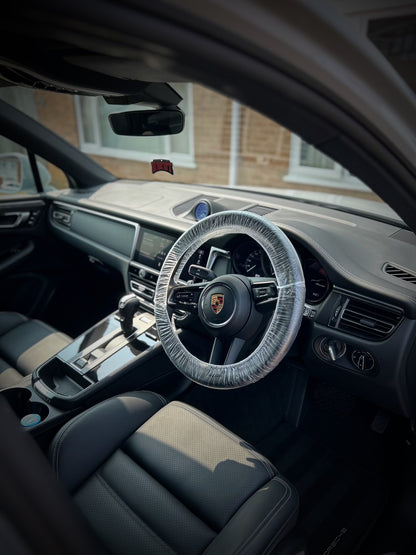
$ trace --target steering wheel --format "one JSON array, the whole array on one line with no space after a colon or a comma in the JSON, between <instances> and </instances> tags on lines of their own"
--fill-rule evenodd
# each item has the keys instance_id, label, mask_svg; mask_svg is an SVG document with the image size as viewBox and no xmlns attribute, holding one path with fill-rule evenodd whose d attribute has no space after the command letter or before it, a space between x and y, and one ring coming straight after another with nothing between
<instances>
[{"instance_id":1,"label":"steering wheel","mask_svg":"<svg viewBox=\"0 0 416 555\"><path fill-rule=\"evenodd\" d=\"M194 225L180 237L170 250L162 266L155 293L155 318L160 340L168 357L180 372L195 383L212 388L229 389L246 386L264 377L280 363L292 345L300 326L304 309L305 287L301 264L294 248L288 238L275 224L253 213L236 211L226 211L209 216ZM201 283L183 285L179 277L193 254L207 241L232 233L247 235L256 241L268 254L275 278L248 277L237 274L226 274ZM208 334L214 341L208 362L201 360L192 354L181 342L175 323L175 313L179 310L188 312L197 316ZM250 339L260 334L266 328L257 346L240 361L238 356L245 352ZM265 313L268 319L265 325Z\"/></svg>"}]
</instances>

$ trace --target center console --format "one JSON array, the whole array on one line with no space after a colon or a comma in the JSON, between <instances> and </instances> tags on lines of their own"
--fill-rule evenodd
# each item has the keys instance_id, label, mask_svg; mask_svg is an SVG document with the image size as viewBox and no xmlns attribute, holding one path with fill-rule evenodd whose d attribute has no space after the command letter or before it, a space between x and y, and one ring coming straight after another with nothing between
<instances>
[{"instance_id":1,"label":"center console","mask_svg":"<svg viewBox=\"0 0 416 555\"><path fill-rule=\"evenodd\" d=\"M122 375L123 371L127 371L138 358L143 355L157 343L157 336L154 317L151 313L140 311L133 319L134 332L127 338L122 331L118 313L114 313L77 338L68 346L34 372L32 378L33 386L37 393L51 404L63 408L77 405L90 394L93 388L95 394L98 387L105 385L114 374Z\"/></svg>"},{"instance_id":2,"label":"center console","mask_svg":"<svg viewBox=\"0 0 416 555\"><path fill-rule=\"evenodd\" d=\"M66 347L36 370L18 386L2 392L18 417L23 427L31 430L34 435L40 435L46 430L55 428L83 409L109 396L133 389L149 388L178 381L179 375L167 358L158 339L154 315L154 297L157 280L166 255L178 237L148 228L140 227L128 267L128 286L132 293L121 299L118 311L111 314L75 339ZM201 247L191 258L180 277L185 283L194 277L187 272L191 264L205 265L208 258L208 248Z\"/></svg>"},{"instance_id":3,"label":"center console","mask_svg":"<svg viewBox=\"0 0 416 555\"><path fill-rule=\"evenodd\" d=\"M119 311L113 313L82 334L60 352L37 369L16 387L6 389L1 392L19 419L22 427L28 429L33 435L40 436L49 430L54 431L73 415L87 407L107 397L133 389L154 388L156 383L163 384L165 380L172 380L172 374L176 372L165 355L158 338L153 314L140 308L133 316L131 324L131 332L128 336L122 331L123 321ZM124 321L124 330L130 328Z\"/></svg>"}]
</instances>

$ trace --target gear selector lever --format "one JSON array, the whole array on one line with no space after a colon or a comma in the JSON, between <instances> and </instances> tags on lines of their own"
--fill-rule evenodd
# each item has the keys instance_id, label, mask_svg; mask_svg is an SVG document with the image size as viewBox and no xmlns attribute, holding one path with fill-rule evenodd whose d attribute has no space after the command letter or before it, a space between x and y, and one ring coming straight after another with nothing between
<instances>
[{"instance_id":1,"label":"gear selector lever","mask_svg":"<svg viewBox=\"0 0 416 555\"><path fill-rule=\"evenodd\" d=\"M126 337L130 336L135 330L135 328L133 325L133 319L140 305L140 301L139 300L134 293L122 296L119 302L118 309L121 328L123 332Z\"/></svg>"}]
</instances>

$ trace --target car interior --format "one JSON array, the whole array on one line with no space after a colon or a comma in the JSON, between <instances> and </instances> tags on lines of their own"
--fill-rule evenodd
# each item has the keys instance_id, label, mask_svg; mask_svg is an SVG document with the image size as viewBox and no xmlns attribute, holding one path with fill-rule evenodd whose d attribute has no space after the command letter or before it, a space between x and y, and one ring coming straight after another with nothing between
<instances>
[{"instance_id":1,"label":"car interior","mask_svg":"<svg viewBox=\"0 0 416 555\"><path fill-rule=\"evenodd\" d=\"M122 2L43 2L19 2L7 9L1 23L0 88L0 451L0 524L4 553L132 553L321 555L403 555L416 553L416 223L414 136L415 99L409 87L369 41L351 40L352 30L329 4L312 6L299 0L287 7L238 1L233 8L211 0L205 4ZM320 184L304 196L265 186L266 156L251 146L249 163L256 164L256 175L246 168L245 185L222 186L215 181L226 141L232 152L235 136L224 132L223 122L236 121L234 98L260 115L258 120L243 108L237 121L247 130L249 121L264 122L241 139L259 144L269 128L260 116L297 134L284 148L313 158L314 170L332 158L343 184L325 200ZM147 174L120 178L114 166L107 170L108 150L87 151L92 128L114 144L128 135L174 147L184 128L205 139L208 155L196 141L180 159L144 150ZM324 68L328 51L335 57L331 76L307 63L307 45L321 49ZM336 84L366 78L369 86L360 106ZM57 134L69 106L75 106L80 139ZM35 91L38 112L54 109L51 126L31 118L27 91ZM110 116L107 130L98 132L99 119L80 120L89 106ZM337 202L347 183L356 187L351 204ZM350 76L346 44L360 62ZM209 128L199 124L203 116L218 133L208 146ZM190 183L186 173L201 170L207 173ZM213 107L231 101L220 117ZM374 94L383 109L371 109ZM307 149L306 140L325 156Z\"/></svg>"}]
</instances>

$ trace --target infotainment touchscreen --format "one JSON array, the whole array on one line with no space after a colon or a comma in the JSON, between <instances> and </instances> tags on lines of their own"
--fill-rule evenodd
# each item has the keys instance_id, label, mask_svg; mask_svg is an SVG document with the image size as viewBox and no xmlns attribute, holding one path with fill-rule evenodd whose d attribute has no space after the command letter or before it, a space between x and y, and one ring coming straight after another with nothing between
<instances>
[{"instance_id":1,"label":"infotainment touchscreen","mask_svg":"<svg viewBox=\"0 0 416 555\"><path fill-rule=\"evenodd\" d=\"M142 228L134 257L134 260L144 265L157 270L160 270L165 258L176 239L176 237L156 231Z\"/></svg>"}]
</instances>

